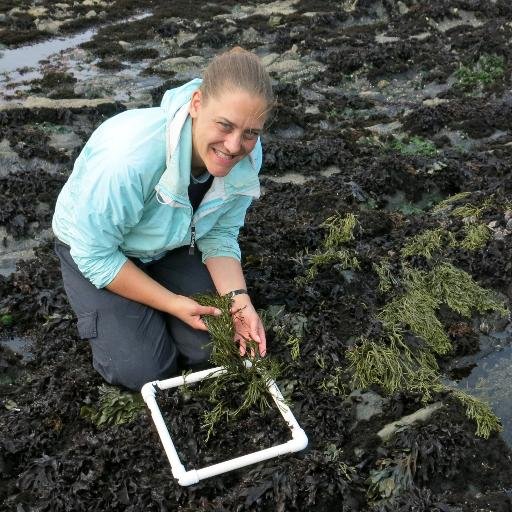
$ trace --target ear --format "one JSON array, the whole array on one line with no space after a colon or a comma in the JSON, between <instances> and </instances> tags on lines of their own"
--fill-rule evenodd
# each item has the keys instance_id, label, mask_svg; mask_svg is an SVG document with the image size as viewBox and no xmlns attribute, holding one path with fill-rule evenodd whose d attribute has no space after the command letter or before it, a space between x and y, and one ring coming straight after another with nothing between
<instances>
[{"instance_id":1,"label":"ear","mask_svg":"<svg viewBox=\"0 0 512 512\"><path fill-rule=\"evenodd\" d=\"M197 90L193 92L191 99L189 110L190 115L193 119L197 117L201 107L202 103L202 94L201 92L198 88Z\"/></svg>"}]
</instances>

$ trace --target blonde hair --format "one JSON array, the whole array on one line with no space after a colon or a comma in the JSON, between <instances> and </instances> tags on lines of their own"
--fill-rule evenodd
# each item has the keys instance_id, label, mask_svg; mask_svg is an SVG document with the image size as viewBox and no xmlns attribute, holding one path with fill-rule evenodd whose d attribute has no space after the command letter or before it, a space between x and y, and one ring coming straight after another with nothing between
<instances>
[{"instance_id":1,"label":"blonde hair","mask_svg":"<svg viewBox=\"0 0 512 512\"><path fill-rule=\"evenodd\" d=\"M266 101L269 109L271 109L274 103L274 99L270 77L259 59L255 54L238 46L216 56L210 63L204 73L203 80L200 89L206 100L210 97L217 97L226 90L238 89L260 97Z\"/></svg>"}]
</instances>

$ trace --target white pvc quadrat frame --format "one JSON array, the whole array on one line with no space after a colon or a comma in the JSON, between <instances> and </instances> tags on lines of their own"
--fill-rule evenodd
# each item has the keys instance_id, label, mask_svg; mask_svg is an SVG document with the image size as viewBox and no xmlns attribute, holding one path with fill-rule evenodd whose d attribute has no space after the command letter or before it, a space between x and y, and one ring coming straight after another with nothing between
<instances>
[{"instance_id":1,"label":"white pvc quadrat frame","mask_svg":"<svg viewBox=\"0 0 512 512\"><path fill-rule=\"evenodd\" d=\"M278 409L287 423L291 431L292 439L285 443L268 448L199 469L194 469L187 471L181 462L170 435L156 400L156 391L168 389L201 381L208 378L214 378L226 372L225 368L217 367L182 376L146 383L140 391L151 412L152 417L172 469L172 473L180 485L187 486L197 483L201 480L281 455L296 452L305 448L308 443L308 439L304 431L299 425L290 409L286 404L280 391L275 382L269 378L268 389ZM246 361L247 367L252 363Z\"/></svg>"}]
</instances>

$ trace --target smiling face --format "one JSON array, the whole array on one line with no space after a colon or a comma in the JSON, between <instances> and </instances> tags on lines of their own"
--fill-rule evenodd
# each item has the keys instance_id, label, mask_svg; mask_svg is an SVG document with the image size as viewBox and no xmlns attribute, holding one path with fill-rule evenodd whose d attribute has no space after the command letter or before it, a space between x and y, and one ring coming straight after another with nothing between
<instances>
[{"instance_id":1,"label":"smiling face","mask_svg":"<svg viewBox=\"0 0 512 512\"><path fill-rule=\"evenodd\" d=\"M234 89L224 92L219 96L206 99L199 89L194 92L192 98L189 111L192 118L192 169L206 169L212 175L216 177L226 176L232 168L236 164L252 151L263 128L268 108L264 98L252 96L246 91Z\"/></svg>"}]
</instances>

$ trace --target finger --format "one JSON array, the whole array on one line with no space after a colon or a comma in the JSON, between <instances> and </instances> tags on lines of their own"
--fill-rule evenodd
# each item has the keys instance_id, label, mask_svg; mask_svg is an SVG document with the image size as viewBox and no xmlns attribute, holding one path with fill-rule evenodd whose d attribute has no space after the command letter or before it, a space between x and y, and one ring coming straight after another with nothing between
<instances>
[{"instance_id":1,"label":"finger","mask_svg":"<svg viewBox=\"0 0 512 512\"><path fill-rule=\"evenodd\" d=\"M244 339L242 338L240 338L238 339L239 343L239 348L240 354L241 356L245 356L246 352L246 343Z\"/></svg>"},{"instance_id":2,"label":"finger","mask_svg":"<svg viewBox=\"0 0 512 512\"><path fill-rule=\"evenodd\" d=\"M197 330L208 331L208 328L204 321L200 318L199 317L195 317L190 323L191 326Z\"/></svg>"},{"instance_id":3,"label":"finger","mask_svg":"<svg viewBox=\"0 0 512 512\"><path fill-rule=\"evenodd\" d=\"M212 306L199 306L198 310L198 314L201 315L221 316L222 312L221 310Z\"/></svg>"},{"instance_id":4,"label":"finger","mask_svg":"<svg viewBox=\"0 0 512 512\"><path fill-rule=\"evenodd\" d=\"M260 343L259 337L255 331L251 331L250 338L251 339L259 345ZM251 348L250 354L252 358L254 358L256 354L254 348ZM252 346L254 347L254 343ZM259 350L258 351L259 353Z\"/></svg>"},{"instance_id":5,"label":"finger","mask_svg":"<svg viewBox=\"0 0 512 512\"><path fill-rule=\"evenodd\" d=\"M260 323L258 327L258 333L260 341L259 342L259 353L263 358L266 354L266 337L263 325Z\"/></svg>"}]
</instances>

